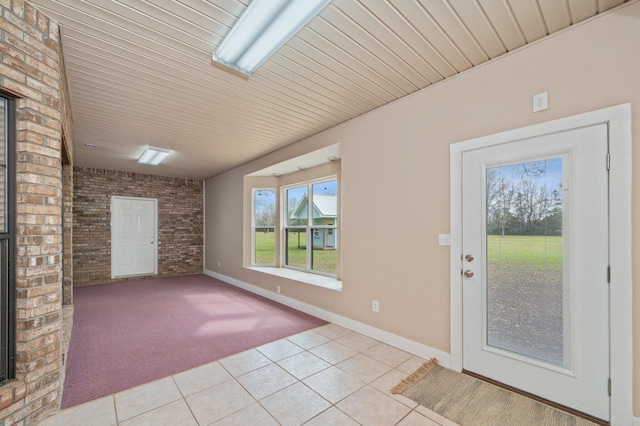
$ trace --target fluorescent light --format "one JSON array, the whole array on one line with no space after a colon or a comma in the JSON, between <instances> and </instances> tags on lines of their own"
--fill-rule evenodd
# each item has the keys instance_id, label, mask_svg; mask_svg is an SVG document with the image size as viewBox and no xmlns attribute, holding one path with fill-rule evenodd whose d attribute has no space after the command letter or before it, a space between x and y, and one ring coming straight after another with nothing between
<instances>
[{"instance_id":1,"label":"fluorescent light","mask_svg":"<svg viewBox=\"0 0 640 426\"><path fill-rule=\"evenodd\" d=\"M171 151L165 149L148 146L138 160L138 163L156 166L163 162L166 158L170 155Z\"/></svg>"},{"instance_id":2,"label":"fluorescent light","mask_svg":"<svg viewBox=\"0 0 640 426\"><path fill-rule=\"evenodd\" d=\"M249 76L259 67L328 4L332 0L253 0L226 37L213 54L213 60Z\"/></svg>"}]
</instances>

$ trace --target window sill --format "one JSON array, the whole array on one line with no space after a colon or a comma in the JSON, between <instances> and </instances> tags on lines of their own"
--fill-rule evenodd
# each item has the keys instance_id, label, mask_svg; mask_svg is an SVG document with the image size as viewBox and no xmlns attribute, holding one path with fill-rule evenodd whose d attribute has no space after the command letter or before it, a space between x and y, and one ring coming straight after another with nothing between
<instances>
[{"instance_id":1,"label":"window sill","mask_svg":"<svg viewBox=\"0 0 640 426\"><path fill-rule=\"evenodd\" d=\"M342 291L342 282L335 278L284 268L268 267L247 267L247 269L296 281L337 291Z\"/></svg>"}]
</instances>

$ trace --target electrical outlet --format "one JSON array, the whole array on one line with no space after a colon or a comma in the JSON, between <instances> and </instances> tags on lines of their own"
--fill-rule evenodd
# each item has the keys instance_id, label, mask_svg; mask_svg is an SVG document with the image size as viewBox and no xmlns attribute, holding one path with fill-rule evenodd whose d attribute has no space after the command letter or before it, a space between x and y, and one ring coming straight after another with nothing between
<instances>
[{"instance_id":1,"label":"electrical outlet","mask_svg":"<svg viewBox=\"0 0 640 426\"><path fill-rule=\"evenodd\" d=\"M281 287L279 286L277 286L276 290L277 288L277 294L281 294Z\"/></svg>"},{"instance_id":2,"label":"electrical outlet","mask_svg":"<svg viewBox=\"0 0 640 426\"><path fill-rule=\"evenodd\" d=\"M375 300L373 300L372 303L372 308L373 312L377 312L378 314L380 305L379 306L379 301Z\"/></svg>"},{"instance_id":3,"label":"electrical outlet","mask_svg":"<svg viewBox=\"0 0 640 426\"><path fill-rule=\"evenodd\" d=\"M548 109L548 92L542 92L544 93L540 93L533 96L533 112L537 112Z\"/></svg>"},{"instance_id":4,"label":"electrical outlet","mask_svg":"<svg viewBox=\"0 0 640 426\"><path fill-rule=\"evenodd\" d=\"M450 246L450 234L439 234L439 245L442 246Z\"/></svg>"}]
</instances>

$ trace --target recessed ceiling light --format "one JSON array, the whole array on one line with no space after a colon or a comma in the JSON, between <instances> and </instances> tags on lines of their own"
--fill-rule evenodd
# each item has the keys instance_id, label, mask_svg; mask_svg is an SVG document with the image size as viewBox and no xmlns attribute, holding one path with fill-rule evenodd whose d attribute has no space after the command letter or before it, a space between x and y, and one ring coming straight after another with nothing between
<instances>
[{"instance_id":1,"label":"recessed ceiling light","mask_svg":"<svg viewBox=\"0 0 640 426\"><path fill-rule=\"evenodd\" d=\"M156 166L163 162L166 158L170 155L171 151L165 149L148 146L138 160L138 163Z\"/></svg>"}]
</instances>

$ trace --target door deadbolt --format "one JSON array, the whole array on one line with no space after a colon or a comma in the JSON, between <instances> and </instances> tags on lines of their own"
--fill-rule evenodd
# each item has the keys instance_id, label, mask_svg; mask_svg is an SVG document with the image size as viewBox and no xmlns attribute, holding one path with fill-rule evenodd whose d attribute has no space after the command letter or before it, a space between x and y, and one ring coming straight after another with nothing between
<instances>
[{"instance_id":1,"label":"door deadbolt","mask_svg":"<svg viewBox=\"0 0 640 426\"><path fill-rule=\"evenodd\" d=\"M470 278L474 276L474 272L470 270L466 270L464 271L464 275L466 278Z\"/></svg>"},{"instance_id":2,"label":"door deadbolt","mask_svg":"<svg viewBox=\"0 0 640 426\"><path fill-rule=\"evenodd\" d=\"M465 260L468 262L472 262L474 259L474 257L472 255L468 254L465 256Z\"/></svg>"}]
</instances>

